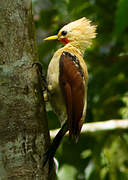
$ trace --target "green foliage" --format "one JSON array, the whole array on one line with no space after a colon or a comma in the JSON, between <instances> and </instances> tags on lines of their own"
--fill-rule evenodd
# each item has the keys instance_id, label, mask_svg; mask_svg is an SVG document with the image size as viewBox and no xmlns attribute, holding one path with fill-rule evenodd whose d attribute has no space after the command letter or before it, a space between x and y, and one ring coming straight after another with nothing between
<instances>
[{"instance_id":1,"label":"green foliage","mask_svg":"<svg viewBox=\"0 0 128 180\"><path fill-rule=\"evenodd\" d=\"M117 5L117 9L115 21L116 26L115 27L115 33L118 38L122 33L123 33L127 26L128 29L128 21L125 19L128 19L128 0L119 0L118 4Z\"/></svg>"},{"instance_id":2,"label":"green foliage","mask_svg":"<svg viewBox=\"0 0 128 180\"><path fill-rule=\"evenodd\" d=\"M124 95L122 99L123 103L124 101L124 106L122 108L121 107L119 111L122 117L122 118L127 119L128 119L128 93L124 94Z\"/></svg>"},{"instance_id":3,"label":"green foliage","mask_svg":"<svg viewBox=\"0 0 128 180\"><path fill-rule=\"evenodd\" d=\"M43 65L45 74L49 62L54 52L63 45L56 42L43 42L42 39L50 35L54 35L63 25L74 20L84 16L92 20L94 24L98 24L97 33L97 37L93 42L93 46L85 52L85 60L87 64L89 73L88 96L88 104L86 122L104 121L111 119L124 119L128 118L128 19L128 0L85 0L87 1L79 0L35 0L33 8L34 12L35 24L37 31L37 35L39 54L40 61ZM118 132L115 134L108 134L106 133L90 135L84 135L80 137L78 144L74 144L73 142L69 142L69 138L64 138L63 142L57 152L56 157L59 163L58 176L58 180L76 180L121 180L128 179L128 137L127 133ZM51 108L48 108L48 114L49 126L51 129L59 127L59 122L56 116L52 111Z\"/></svg>"},{"instance_id":4,"label":"green foliage","mask_svg":"<svg viewBox=\"0 0 128 180\"><path fill-rule=\"evenodd\" d=\"M58 174L58 179L64 180L68 179L66 180L71 179L75 179L75 176L77 171L73 166L67 165L63 165L60 170Z\"/></svg>"}]
</instances>

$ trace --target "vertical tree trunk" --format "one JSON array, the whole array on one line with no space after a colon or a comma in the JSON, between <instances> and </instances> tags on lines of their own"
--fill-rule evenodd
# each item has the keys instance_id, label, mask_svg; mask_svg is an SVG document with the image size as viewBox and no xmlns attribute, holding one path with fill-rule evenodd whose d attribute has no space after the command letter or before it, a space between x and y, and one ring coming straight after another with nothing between
<instances>
[{"instance_id":1,"label":"vertical tree trunk","mask_svg":"<svg viewBox=\"0 0 128 180\"><path fill-rule=\"evenodd\" d=\"M41 158L43 154L46 150L50 140L48 131L47 122L45 116L44 106L42 102L41 89L39 78L37 71L35 67L32 68L32 63L38 59L37 54L37 49L34 38L34 32L32 15L31 8L31 0L1 0L0 3L0 180L40 180L55 179L55 174L53 169L50 176L48 173L48 167L42 168L41 165Z\"/></svg>"}]
</instances>

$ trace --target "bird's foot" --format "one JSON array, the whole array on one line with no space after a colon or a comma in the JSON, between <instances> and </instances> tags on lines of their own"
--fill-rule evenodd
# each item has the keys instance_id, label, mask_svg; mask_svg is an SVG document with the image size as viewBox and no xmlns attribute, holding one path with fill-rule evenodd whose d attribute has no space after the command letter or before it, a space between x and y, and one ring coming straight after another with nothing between
<instances>
[{"instance_id":1,"label":"bird's foot","mask_svg":"<svg viewBox=\"0 0 128 180\"><path fill-rule=\"evenodd\" d=\"M42 64L40 62L36 61L32 64L32 68L35 64L37 66L39 71L42 77L43 72L42 69Z\"/></svg>"},{"instance_id":2,"label":"bird's foot","mask_svg":"<svg viewBox=\"0 0 128 180\"><path fill-rule=\"evenodd\" d=\"M32 68L35 64L38 68L39 72L40 73L43 86L42 92L43 90L43 96L45 101L48 101L48 87L46 79L43 73L42 66L43 65L39 62L35 62L32 64Z\"/></svg>"}]
</instances>

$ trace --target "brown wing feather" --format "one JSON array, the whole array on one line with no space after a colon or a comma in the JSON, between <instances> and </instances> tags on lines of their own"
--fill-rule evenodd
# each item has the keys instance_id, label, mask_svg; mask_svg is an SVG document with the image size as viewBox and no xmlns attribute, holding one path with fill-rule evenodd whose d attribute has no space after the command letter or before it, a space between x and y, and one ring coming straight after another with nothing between
<instances>
[{"instance_id":1,"label":"brown wing feather","mask_svg":"<svg viewBox=\"0 0 128 180\"><path fill-rule=\"evenodd\" d=\"M75 139L77 139L80 133L80 132L82 125L82 121L81 123L83 111L84 106L84 102L83 101L85 92L82 74L79 71L79 67L74 64L73 59L77 57L70 55L68 52L67 54L63 53L61 56L60 60L60 64L59 68L60 68L59 80L60 86L64 96L66 104L68 117L69 129L69 133L71 137L75 137Z\"/></svg>"}]
</instances>

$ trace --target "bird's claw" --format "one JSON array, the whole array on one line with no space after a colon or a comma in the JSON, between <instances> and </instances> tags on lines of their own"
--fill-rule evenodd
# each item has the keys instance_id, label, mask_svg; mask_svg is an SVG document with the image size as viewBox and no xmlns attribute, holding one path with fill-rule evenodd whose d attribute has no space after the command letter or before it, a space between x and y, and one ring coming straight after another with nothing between
<instances>
[{"instance_id":1,"label":"bird's claw","mask_svg":"<svg viewBox=\"0 0 128 180\"><path fill-rule=\"evenodd\" d=\"M35 64L37 66L41 75L42 75L42 67L41 63L40 63L36 61L37 62L35 62L32 64L32 68Z\"/></svg>"},{"instance_id":2,"label":"bird's claw","mask_svg":"<svg viewBox=\"0 0 128 180\"><path fill-rule=\"evenodd\" d=\"M32 64L32 68L35 64L37 66L41 76L43 87L43 91L42 89L43 92L48 91L48 87L46 79L43 73L43 71L42 64L39 62L35 62Z\"/></svg>"}]
</instances>

